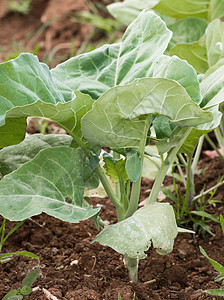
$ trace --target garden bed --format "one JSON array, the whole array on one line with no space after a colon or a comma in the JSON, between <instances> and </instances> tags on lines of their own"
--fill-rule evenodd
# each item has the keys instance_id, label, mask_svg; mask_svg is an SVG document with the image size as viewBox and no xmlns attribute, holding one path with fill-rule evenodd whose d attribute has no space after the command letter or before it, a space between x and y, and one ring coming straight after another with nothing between
<instances>
[{"instance_id":1,"label":"garden bed","mask_svg":"<svg viewBox=\"0 0 224 300\"><path fill-rule=\"evenodd\" d=\"M199 252L199 244L205 249L209 256L224 264L223 248L224 240L220 225L212 222L209 225L211 230L215 233L214 237L206 233L203 239L201 235L185 234L179 234L175 241L174 249L172 253L165 256L158 255L155 250L149 249L147 258L140 261L139 272L139 280L137 284L129 282L128 273L123 264L122 256L108 247L103 247L97 243L90 244L97 232L92 220L74 224L64 223L57 219L43 214L25 222L8 241L3 248L5 252L24 250L30 251L38 255L40 259L41 277L35 282L34 287L39 287L40 290L32 293L28 299L47 299L41 289L46 289L59 299L84 299L100 299L117 300L119 292L124 300L132 300L134 292L137 299L217 299L221 297L207 296L204 290L220 286L213 281L217 274L206 258ZM19 287L23 278L34 268L38 266L35 260L17 257L6 264L1 265L0 298L10 289ZM196 186L199 193L204 184L208 188L216 183L224 171L224 163L218 158L213 159L203 156L199 163L199 169L205 169L204 175L196 175ZM100 199L94 198L92 201L94 205L98 203L102 205L101 218L116 221L115 210L108 199ZM149 179L143 179L141 197L142 201L147 195L146 191L151 187L152 183ZM224 214L223 204L216 207L209 206L209 213ZM224 188L220 187L213 199L222 200L224 195ZM170 184L170 177L165 181ZM110 208L106 212L105 205Z\"/></svg>"}]
</instances>

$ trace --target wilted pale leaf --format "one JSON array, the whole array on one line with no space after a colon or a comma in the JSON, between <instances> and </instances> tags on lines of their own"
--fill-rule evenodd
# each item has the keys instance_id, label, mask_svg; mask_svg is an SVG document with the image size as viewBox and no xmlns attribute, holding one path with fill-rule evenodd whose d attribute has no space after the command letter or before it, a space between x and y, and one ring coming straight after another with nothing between
<instances>
[{"instance_id":1,"label":"wilted pale leaf","mask_svg":"<svg viewBox=\"0 0 224 300\"><path fill-rule=\"evenodd\" d=\"M167 203L154 203L139 209L129 218L114 225L112 225L106 228L93 239L103 245L106 245L112 248L116 251L131 258L145 258L146 256L145 252L148 250L152 243L154 248L156 248L158 253L162 254L166 254L172 251L174 240L177 235L178 231L172 206Z\"/></svg>"}]
</instances>

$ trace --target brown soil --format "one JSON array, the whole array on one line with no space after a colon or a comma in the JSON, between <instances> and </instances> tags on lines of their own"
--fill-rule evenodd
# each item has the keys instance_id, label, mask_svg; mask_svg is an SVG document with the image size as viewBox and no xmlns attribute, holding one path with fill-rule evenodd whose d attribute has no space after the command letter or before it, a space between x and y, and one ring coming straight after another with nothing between
<instances>
[{"instance_id":1,"label":"brown soil","mask_svg":"<svg viewBox=\"0 0 224 300\"><path fill-rule=\"evenodd\" d=\"M117 300L119 292L124 300L132 300L135 292L137 299L215 299L219 297L205 295L205 290L211 288L219 288L218 284L213 281L217 273L199 251L200 244L210 256L224 264L223 248L224 244L224 238L219 224L210 223L210 228L215 234L214 238L207 233L204 239L198 234L180 234L176 239L173 252L166 256L161 256L152 249L148 250L148 257L140 262L139 271L139 280L137 284L129 283L128 274L122 260L122 256L107 247L103 247L97 243L90 244L97 232L92 221L88 220L79 224L69 224L43 214L26 221L6 243L4 247L4 252L23 250L31 251L39 256L41 263L39 267L34 260L21 257L16 257L8 263L1 265L0 297L13 288L18 288L22 280L27 273L36 267L41 268L41 275L33 286L40 288L31 294L27 299L48 299L44 295L43 288L48 290L59 299L79 300L83 299L104 299ZM208 186L216 183L218 179L224 172L224 163L219 159L205 158L199 162L199 169L206 169L205 174L196 176L196 186L199 192L204 183ZM95 198L91 200L95 206L97 203L102 205L101 216L103 220L108 220L112 223L116 221L115 210L108 199L99 199ZM217 215L224 214L224 205L214 207L208 206L209 212ZM143 178L142 187L142 200L145 196L144 191L151 187L152 182ZM224 186L217 191L215 199L222 199L224 194Z\"/></svg>"},{"instance_id":2,"label":"brown soil","mask_svg":"<svg viewBox=\"0 0 224 300\"><path fill-rule=\"evenodd\" d=\"M207 233L203 239L199 231L196 235L188 234L180 234L176 239L173 252L166 256L161 256L152 249L148 250L148 257L140 262L139 271L139 280L137 284L130 283L121 256L109 248L100 246L98 243L90 244L97 232L92 220L88 220L79 224L69 224L43 214L26 221L8 240L3 247L3 252L9 252L21 250L31 251L40 257L40 267L35 260L22 257L16 257L9 262L0 266L0 299L10 290L21 286L22 279L34 268L40 268L41 274L32 287L40 287L26 299L48 299L43 289L47 290L58 299L71 300L100 299L117 300L120 292L122 300L132 300L135 292L136 299L184 299L189 300L200 299L218 299L219 297L209 296L204 292L207 288L219 288L219 284L214 282L217 273L199 251L200 244L209 255L224 265L223 247L224 239L219 224L210 222L210 229L215 233L213 237ZM38 43L40 47L38 54L41 60L49 58L51 51L57 50L57 57L52 64L56 64L62 58L67 59L70 54L71 44L75 41L75 51L78 49L90 31L90 26L86 24L81 25L74 23L67 17L67 13L82 10L88 8L84 0L34 0L31 12L25 16L9 11L6 4L9 0L1 0L0 7L0 61L13 54L13 39L17 42L18 51L21 47L26 51L32 51ZM224 173L224 162L217 158L213 159L204 156L199 163L198 168L205 171L195 177L196 190L199 194L204 187L208 188L214 185ZM95 198L91 200L94 205L102 204L101 214L102 220L108 220L112 223L116 221L115 211L108 199L99 199ZM224 206L220 204L215 207L211 205L206 207L206 211L217 215L224 214ZM148 195L144 192L152 187L152 182L144 179L142 183L141 201ZM222 200L224 195L223 185L215 194L215 199ZM11 228L13 223L7 222L7 231ZM93 1L107 4L113 1ZM166 179L165 183L170 185L170 179ZM56 16L56 20L49 21ZM48 21L48 26L44 27Z\"/></svg>"},{"instance_id":3,"label":"brown soil","mask_svg":"<svg viewBox=\"0 0 224 300\"><path fill-rule=\"evenodd\" d=\"M32 0L31 10L26 16L9 10L9 3L12 1L20 1L18 0L0 0L0 61L15 55L19 52L33 52L36 46L39 46L38 56L41 60L53 66L58 63L68 58L75 53L86 39L92 27L88 24L78 24L71 20L70 16L76 12L84 11L89 11L89 8L84 0ZM104 6L114 1L104 0L99 1L90 1L94 4L104 4ZM98 11L103 15L106 13L100 10Z\"/></svg>"}]
</instances>

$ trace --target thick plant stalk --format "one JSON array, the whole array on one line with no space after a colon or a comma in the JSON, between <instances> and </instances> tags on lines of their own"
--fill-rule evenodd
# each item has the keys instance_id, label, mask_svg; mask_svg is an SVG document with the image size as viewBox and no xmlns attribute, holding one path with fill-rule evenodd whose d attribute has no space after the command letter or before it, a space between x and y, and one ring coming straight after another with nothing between
<instances>
[{"instance_id":1,"label":"thick plant stalk","mask_svg":"<svg viewBox=\"0 0 224 300\"><path fill-rule=\"evenodd\" d=\"M125 255L124 257L125 263L127 267L129 273L129 277L130 281L135 282L137 282L138 276L138 268L139 260L136 258L131 258Z\"/></svg>"},{"instance_id":2,"label":"thick plant stalk","mask_svg":"<svg viewBox=\"0 0 224 300\"><path fill-rule=\"evenodd\" d=\"M140 190L141 184L141 176L139 176L138 180L132 184L132 188L129 206L128 209L125 214L125 218L127 218L131 216L137 209L139 201ZM148 115L146 121L144 129L143 137L139 146L139 153L142 159L142 166L143 164L144 154L147 137L149 124L150 119L150 115Z\"/></svg>"}]
</instances>

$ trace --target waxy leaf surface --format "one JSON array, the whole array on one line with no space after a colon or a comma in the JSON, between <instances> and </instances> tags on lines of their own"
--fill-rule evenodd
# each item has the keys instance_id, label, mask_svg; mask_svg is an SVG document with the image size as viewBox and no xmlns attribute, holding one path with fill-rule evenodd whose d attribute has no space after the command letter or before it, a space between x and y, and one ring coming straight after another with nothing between
<instances>
[{"instance_id":1,"label":"waxy leaf surface","mask_svg":"<svg viewBox=\"0 0 224 300\"><path fill-rule=\"evenodd\" d=\"M182 0L183 1L175 0L161 0L153 9L157 12L175 18L197 17L209 20L210 21L216 18L222 18L224 15L224 1L222 0Z\"/></svg>"},{"instance_id":2,"label":"waxy leaf surface","mask_svg":"<svg viewBox=\"0 0 224 300\"><path fill-rule=\"evenodd\" d=\"M169 44L167 50L169 50L175 45L181 43L192 43L199 40L204 33L208 24L209 23L205 20L201 19L198 18L188 17L187 18L177 21L172 24L171 23L168 27L173 33L173 35Z\"/></svg>"},{"instance_id":3,"label":"waxy leaf surface","mask_svg":"<svg viewBox=\"0 0 224 300\"><path fill-rule=\"evenodd\" d=\"M215 65L218 61L224 57L224 50L223 52L224 44L224 34L223 36L224 24L219 20L215 20L209 24L204 35L197 41L192 43L180 43L173 47L170 51L170 55L176 55L182 59L186 60L195 68L198 73L204 73L211 67Z\"/></svg>"},{"instance_id":4,"label":"waxy leaf surface","mask_svg":"<svg viewBox=\"0 0 224 300\"><path fill-rule=\"evenodd\" d=\"M56 147L42 150L38 153L36 157L23 165L15 171L5 176L0 182L0 214L7 219L16 221L23 220L29 217L39 214L43 212L67 222L76 223L91 217L98 213L100 209L93 209L89 206L83 204L84 181L83 179L86 160L85 156L81 149L75 149L67 147Z\"/></svg>"},{"instance_id":5,"label":"waxy leaf surface","mask_svg":"<svg viewBox=\"0 0 224 300\"><path fill-rule=\"evenodd\" d=\"M42 150L46 148L52 147L63 146L70 146L72 139L70 136L63 134L50 134L46 135L40 134L33 134L33 135L26 137L23 142L19 144L3 148L0 152L0 173L4 176L13 171L19 168L24 163L29 161L33 158Z\"/></svg>"},{"instance_id":6,"label":"waxy leaf surface","mask_svg":"<svg viewBox=\"0 0 224 300\"><path fill-rule=\"evenodd\" d=\"M95 101L92 110L85 115L82 120L82 132L86 139L92 143L113 147L138 147L142 137L147 114L158 114L167 116L174 124L184 127L192 127L202 123L208 122L212 120L212 115L201 110L197 104L191 100L185 89L174 81L166 79L152 78L145 78L129 85L116 87L111 89L102 95L99 99Z\"/></svg>"},{"instance_id":7,"label":"waxy leaf surface","mask_svg":"<svg viewBox=\"0 0 224 300\"><path fill-rule=\"evenodd\" d=\"M112 248L116 251L131 258L145 258L146 256L145 252L148 250L152 243L154 248L156 248L158 253L162 254L166 254L172 251L174 240L177 235L178 231L172 206L167 203L153 203L137 210L133 215L125 220L106 228L93 239L103 245L106 245Z\"/></svg>"},{"instance_id":8,"label":"waxy leaf surface","mask_svg":"<svg viewBox=\"0 0 224 300\"><path fill-rule=\"evenodd\" d=\"M130 83L144 77L149 77L152 72L150 68L153 62L163 54L168 44L171 37L171 33L167 28L164 22L158 16L151 12L142 12L134 22L130 24L123 36L122 40L119 44L105 45L89 53L83 54L70 59L51 70L52 77L55 83L66 99L67 95L71 98L71 93L75 90L79 90L84 93L88 93L93 99L97 99L108 89L117 85L122 85Z\"/></svg>"},{"instance_id":9,"label":"waxy leaf surface","mask_svg":"<svg viewBox=\"0 0 224 300\"><path fill-rule=\"evenodd\" d=\"M116 2L111 4L107 6L107 8L112 15L121 22L126 25L128 25L135 19L136 19L140 12L145 9L149 9L153 8L156 4L158 4L160 0L126 0L122 2Z\"/></svg>"},{"instance_id":10,"label":"waxy leaf surface","mask_svg":"<svg viewBox=\"0 0 224 300\"><path fill-rule=\"evenodd\" d=\"M114 17L119 19L122 22L127 25L139 14L141 10L146 9L151 9L158 13L160 13L165 16L180 19L188 17L193 17L202 18L210 21L215 19L224 17L224 0L181 0L183 1L175 0L125 0L124 2L120 2L111 4L107 6L109 11Z\"/></svg>"},{"instance_id":11,"label":"waxy leaf surface","mask_svg":"<svg viewBox=\"0 0 224 300\"><path fill-rule=\"evenodd\" d=\"M24 138L26 127L26 118L29 116L37 116L47 118L56 122L68 131L75 133L76 136L81 136L80 125L80 121L82 117L92 106L93 100L88 96L77 91L69 100L69 102L65 102L61 92L57 89L52 80L48 67L38 61L37 57L30 54L22 54L16 59L0 64L0 99L1 103L0 108L0 147L3 147L21 142Z\"/></svg>"}]
</instances>

